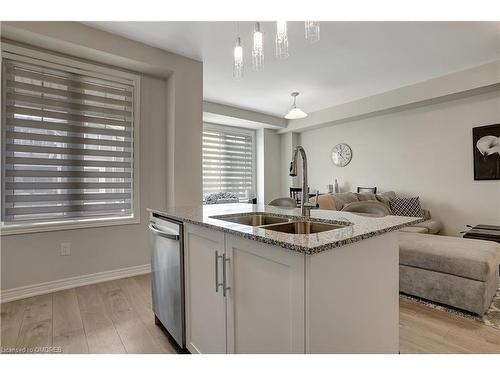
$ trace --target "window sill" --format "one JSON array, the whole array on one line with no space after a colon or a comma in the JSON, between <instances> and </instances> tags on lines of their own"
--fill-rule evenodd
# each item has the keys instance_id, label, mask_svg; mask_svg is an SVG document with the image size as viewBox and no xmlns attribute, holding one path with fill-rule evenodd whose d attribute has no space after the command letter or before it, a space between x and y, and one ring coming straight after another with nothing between
<instances>
[{"instance_id":1,"label":"window sill","mask_svg":"<svg viewBox=\"0 0 500 375\"><path fill-rule=\"evenodd\" d=\"M21 234L38 233L42 232L55 231L69 230L89 228L97 228L105 226L123 225L132 224L140 224L140 218L131 216L116 218L85 219L54 222L45 222L25 224L14 224L6 225L2 224L0 228L0 236Z\"/></svg>"}]
</instances>

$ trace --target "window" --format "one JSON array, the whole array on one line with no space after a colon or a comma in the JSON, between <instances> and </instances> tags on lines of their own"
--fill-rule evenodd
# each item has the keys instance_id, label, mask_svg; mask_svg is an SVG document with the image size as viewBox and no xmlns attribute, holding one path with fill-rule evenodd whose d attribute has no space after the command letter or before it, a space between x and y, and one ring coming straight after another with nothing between
<instances>
[{"instance_id":1,"label":"window","mask_svg":"<svg viewBox=\"0 0 500 375\"><path fill-rule=\"evenodd\" d=\"M203 193L205 198L209 193L230 192L236 194L241 201L248 199L250 193L255 191L255 145L254 147L255 132L250 130L240 129L232 127L225 127L209 124L204 124L203 131Z\"/></svg>"},{"instance_id":2,"label":"window","mask_svg":"<svg viewBox=\"0 0 500 375\"><path fill-rule=\"evenodd\" d=\"M133 81L108 77L104 75L30 59L4 59L2 65L3 120L2 125L2 227L47 223L80 222L94 219L134 218L134 104L135 86Z\"/></svg>"}]
</instances>

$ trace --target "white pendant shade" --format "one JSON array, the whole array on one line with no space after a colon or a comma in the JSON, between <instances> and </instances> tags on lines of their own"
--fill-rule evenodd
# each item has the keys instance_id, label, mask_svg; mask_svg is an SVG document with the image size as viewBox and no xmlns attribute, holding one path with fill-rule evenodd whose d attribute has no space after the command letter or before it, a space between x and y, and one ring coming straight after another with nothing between
<instances>
[{"instance_id":1,"label":"white pendant shade","mask_svg":"<svg viewBox=\"0 0 500 375\"><path fill-rule=\"evenodd\" d=\"M299 119L304 118L308 116L308 114L303 111L299 108L291 108L290 110L285 117L285 119Z\"/></svg>"},{"instance_id":2,"label":"white pendant shade","mask_svg":"<svg viewBox=\"0 0 500 375\"><path fill-rule=\"evenodd\" d=\"M308 116L309 115L296 106L296 99L299 94L299 92L294 92L290 94L292 96L294 101L292 106L288 113L285 115L285 119L300 119L304 118Z\"/></svg>"}]
</instances>

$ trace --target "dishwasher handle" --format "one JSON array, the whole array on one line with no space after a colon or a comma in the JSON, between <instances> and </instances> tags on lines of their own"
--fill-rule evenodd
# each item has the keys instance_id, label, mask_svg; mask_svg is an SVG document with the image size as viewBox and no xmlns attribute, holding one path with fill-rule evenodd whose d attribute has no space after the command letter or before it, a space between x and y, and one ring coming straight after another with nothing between
<instances>
[{"instance_id":1,"label":"dishwasher handle","mask_svg":"<svg viewBox=\"0 0 500 375\"><path fill-rule=\"evenodd\" d=\"M176 241L179 241L180 239L180 238L179 234L168 233L160 230L154 225L150 223L149 225L149 229L153 232L162 237Z\"/></svg>"}]
</instances>

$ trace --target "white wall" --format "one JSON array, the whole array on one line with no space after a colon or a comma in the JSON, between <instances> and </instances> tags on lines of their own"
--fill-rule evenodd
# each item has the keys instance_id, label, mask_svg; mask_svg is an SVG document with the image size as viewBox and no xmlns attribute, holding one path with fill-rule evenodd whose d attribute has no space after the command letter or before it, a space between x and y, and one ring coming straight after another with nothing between
<instances>
[{"instance_id":1,"label":"white wall","mask_svg":"<svg viewBox=\"0 0 500 375\"><path fill-rule=\"evenodd\" d=\"M202 75L202 63L195 61L72 22L3 22L1 36L24 43L32 43L39 47L100 63L116 66L142 73L141 91L140 160L140 224L135 224L6 236L1 236L1 291L13 288L128 267L149 264L149 244L147 226L147 207L164 208L168 205L199 204L202 196L201 181ZM71 256L59 256L61 242L69 242L71 246Z\"/></svg>"},{"instance_id":2,"label":"white wall","mask_svg":"<svg viewBox=\"0 0 500 375\"><path fill-rule=\"evenodd\" d=\"M205 122L230 126L238 126L246 128L261 129L259 128L281 129L286 127L287 120L283 118L241 108L213 102L204 101L203 106L203 121Z\"/></svg>"},{"instance_id":3,"label":"white wall","mask_svg":"<svg viewBox=\"0 0 500 375\"><path fill-rule=\"evenodd\" d=\"M276 131L269 129L258 129L257 132L257 194L258 202L267 204L272 200L281 196L281 181L279 177L281 173L281 136L276 133Z\"/></svg>"},{"instance_id":4,"label":"white wall","mask_svg":"<svg viewBox=\"0 0 500 375\"><path fill-rule=\"evenodd\" d=\"M357 121L353 121L301 133L300 143L307 151L310 187L325 192L328 184L332 183L334 178L338 178L342 191L354 191L357 186L377 186L381 191L394 190L399 194L420 196L423 207L430 209L433 217L443 221L446 234L457 235L468 224L500 224L500 181L474 181L473 172L472 127L500 123L500 91L465 98ZM329 158L332 146L341 142L349 144L353 151L353 158L350 164L343 168L335 167ZM289 152L284 148L282 152Z\"/></svg>"}]
</instances>

